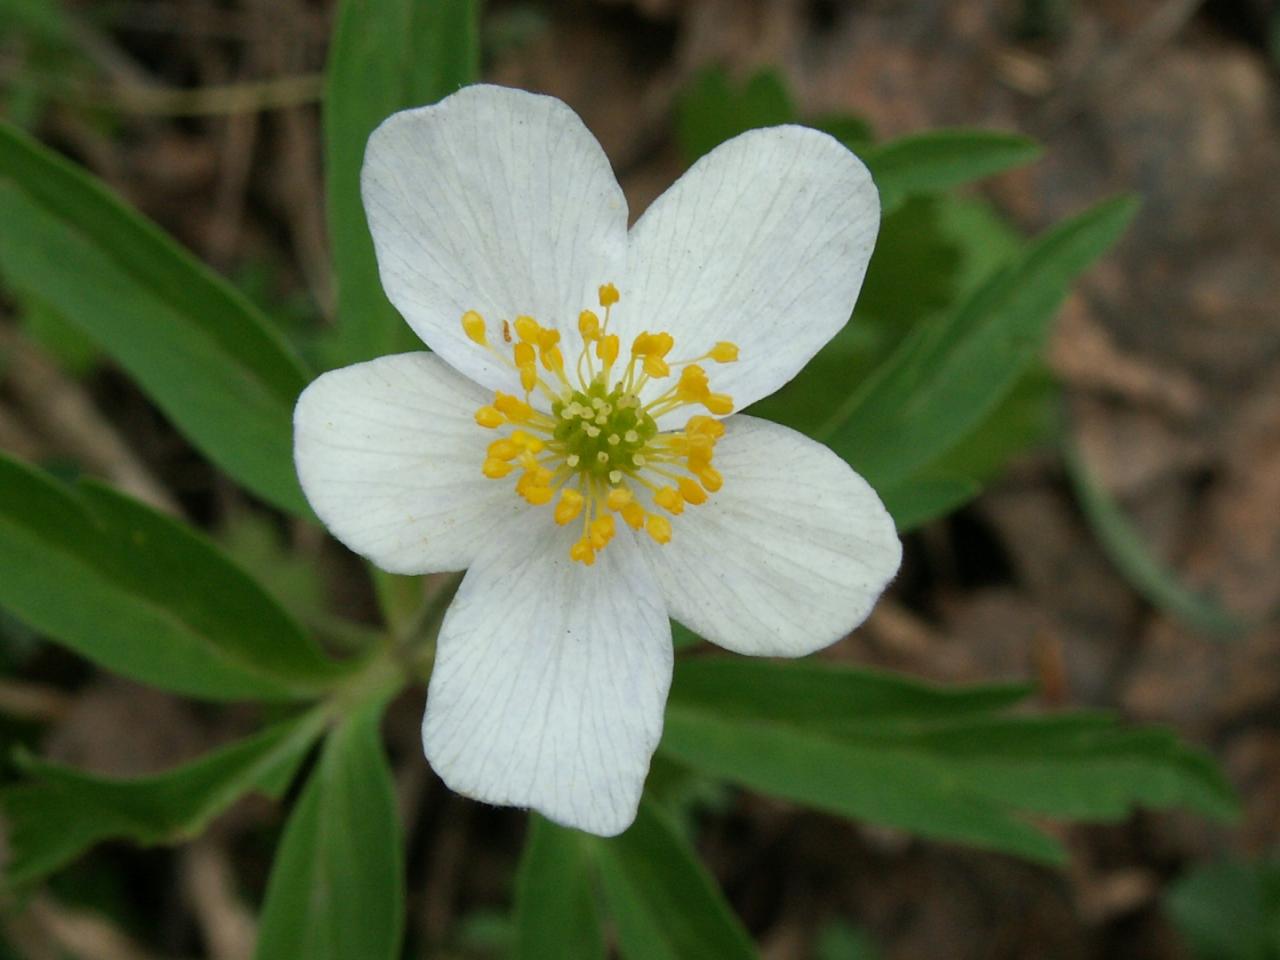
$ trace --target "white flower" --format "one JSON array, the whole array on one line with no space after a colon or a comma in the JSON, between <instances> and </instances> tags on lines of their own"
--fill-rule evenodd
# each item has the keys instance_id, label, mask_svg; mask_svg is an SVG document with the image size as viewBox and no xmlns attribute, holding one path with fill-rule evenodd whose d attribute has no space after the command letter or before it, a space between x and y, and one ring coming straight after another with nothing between
<instances>
[{"instance_id":1,"label":"white flower","mask_svg":"<svg viewBox=\"0 0 1280 960\"><path fill-rule=\"evenodd\" d=\"M728 650L754 655L801 657L842 637L862 622L899 565L901 550L891 519L870 487L829 449L791 430L744 414L721 419L783 386L846 323L862 282L879 224L878 195L863 164L830 136L794 125L743 133L700 160L627 231L627 204L602 150L574 112L556 99L483 84L386 120L369 139L362 191L386 293L432 351L390 356L324 374L301 395L295 414L295 458L303 489L318 515L340 541L387 571L409 574L468 569L440 632L423 729L426 757L450 788L478 800L533 808L555 821L606 836L631 824L660 731L673 666L669 616Z\"/></svg>"}]
</instances>

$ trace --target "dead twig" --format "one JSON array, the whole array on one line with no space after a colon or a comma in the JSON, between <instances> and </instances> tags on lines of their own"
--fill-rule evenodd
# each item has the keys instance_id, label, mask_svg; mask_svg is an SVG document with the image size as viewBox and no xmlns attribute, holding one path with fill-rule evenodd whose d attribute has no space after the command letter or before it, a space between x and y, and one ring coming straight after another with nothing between
<instances>
[{"instance_id":1,"label":"dead twig","mask_svg":"<svg viewBox=\"0 0 1280 960\"><path fill-rule=\"evenodd\" d=\"M181 870L186 896L196 918L210 960L247 960L252 954L257 935L257 927L253 913L236 895L237 884L231 859L224 846L213 837L207 835L190 843L182 852Z\"/></svg>"},{"instance_id":2,"label":"dead twig","mask_svg":"<svg viewBox=\"0 0 1280 960\"><path fill-rule=\"evenodd\" d=\"M156 508L173 515L179 515L181 510L176 501L123 440L113 426L100 412L81 386L66 376L31 343L8 327L0 326L0 353L5 358L0 374L22 408L27 419L47 435L52 444L76 456L86 467L105 476L121 489Z\"/></svg>"}]
</instances>

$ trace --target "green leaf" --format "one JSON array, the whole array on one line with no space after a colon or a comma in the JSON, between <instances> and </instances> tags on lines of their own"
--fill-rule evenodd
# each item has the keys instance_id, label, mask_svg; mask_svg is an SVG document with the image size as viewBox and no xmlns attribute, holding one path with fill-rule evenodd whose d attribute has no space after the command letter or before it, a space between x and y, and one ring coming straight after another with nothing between
<instances>
[{"instance_id":1,"label":"green leaf","mask_svg":"<svg viewBox=\"0 0 1280 960\"><path fill-rule=\"evenodd\" d=\"M293 402L308 380L307 373L274 329L247 300L82 170L10 126L0 123L0 268L18 287L35 295L86 332L131 375L192 443L239 482L282 508L305 516L308 511L291 464Z\"/></svg>"},{"instance_id":2,"label":"green leaf","mask_svg":"<svg viewBox=\"0 0 1280 960\"><path fill-rule=\"evenodd\" d=\"M709 713L725 719L739 719L800 725L812 729L843 730L895 722L923 723L982 714L1016 704L1032 691L1027 684L1003 683L952 689L937 687L884 671L838 667L807 660L776 663L745 658L701 657L679 660L668 699L672 708ZM748 697L744 691L759 691L759 696Z\"/></svg>"},{"instance_id":3,"label":"green leaf","mask_svg":"<svg viewBox=\"0 0 1280 960\"><path fill-rule=\"evenodd\" d=\"M865 150L863 157L880 191L882 204L885 209L892 209L907 197L919 194L938 193L1030 162L1040 156L1041 148L1034 140L1014 134L986 130L944 129L905 137Z\"/></svg>"},{"instance_id":4,"label":"green leaf","mask_svg":"<svg viewBox=\"0 0 1280 960\"><path fill-rule=\"evenodd\" d=\"M579 832L561 827L535 814L530 817L528 833L516 883L516 959L521 960L540 960L551 957L574 960L603 960L606 953L596 897L591 838Z\"/></svg>"},{"instance_id":5,"label":"green leaf","mask_svg":"<svg viewBox=\"0 0 1280 960\"><path fill-rule=\"evenodd\" d=\"M1169 892L1166 902L1170 915L1189 943L1197 960L1274 960L1280 956L1280 863L1264 861L1254 863L1226 860L1217 863L1200 866L1178 881Z\"/></svg>"},{"instance_id":6,"label":"green leaf","mask_svg":"<svg viewBox=\"0 0 1280 960\"><path fill-rule=\"evenodd\" d=\"M1219 818L1235 814L1232 792L1206 757L1181 746L1168 731L1122 729L1108 716L1092 713L1036 717L996 715L1023 691L1010 686L945 692L865 672L809 664L769 665L708 658L678 662L660 751L703 773L824 810L899 828L924 836L963 842L1054 864L1064 857L1058 844L1025 821L1030 814L1101 820L1123 817L1136 803L1156 807L1185 806Z\"/></svg>"},{"instance_id":7,"label":"green leaf","mask_svg":"<svg viewBox=\"0 0 1280 960\"><path fill-rule=\"evenodd\" d=\"M725 960L756 957L755 948L710 876L662 810L649 800L642 801L635 823L622 836L597 842L597 859L609 910L615 924L621 953L628 960L697 960L709 957Z\"/></svg>"},{"instance_id":8,"label":"green leaf","mask_svg":"<svg viewBox=\"0 0 1280 960\"><path fill-rule=\"evenodd\" d=\"M1183 622L1186 626L1212 636L1227 638L1238 636L1244 629L1243 623L1213 599L1195 592L1181 584L1175 574L1157 560L1138 532L1117 504L1093 478L1076 450L1068 444L1063 451L1068 473L1085 518L1112 562L1128 581L1153 605Z\"/></svg>"},{"instance_id":9,"label":"green leaf","mask_svg":"<svg viewBox=\"0 0 1280 960\"><path fill-rule=\"evenodd\" d=\"M706 69L697 74L676 102L676 135L684 159L689 165L723 142L748 130L793 122L796 113L784 84L778 72L766 68L754 73L740 89L735 88L724 69L718 66Z\"/></svg>"},{"instance_id":10,"label":"green leaf","mask_svg":"<svg viewBox=\"0 0 1280 960\"><path fill-rule=\"evenodd\" d=\"M914 330L874 375L830 417L816 435L851 463L877 489L888 488L945 454L989 417L1034 362L1047 335L1048 328L1073 279L1113 243L1135 212L1134 201L1122 199L1105 202L1051 230L1006 268L997 272L948 316Z\"/></svg>"},{"instance_id":11,"label":"green leaf","mask_svg":"<svg viewBox=\"0 0 1280 960\"><path fill-rule=\"evenodd\" d=\"M269 878L255 957L261 960L393 960L400 955L405 906L403 843L391 774L380 739L379 727L384 701L378 700L363 705L329 734L319 763L290 816Z\"/></svg>"},{"instance_id":12,"label":"green leaf","mask_svg":"<svg viewBox=\"0 0 1280 960\"><path fill-rule=\"evenodd\" d=\"M275 797L282 793L309 747L321 732L324 717L316 710L265 729L259 733L159 775L131 780L106 779L28 757L22 764L32 780L0 789L0 806L7 823L10 854L5 877L11 884L25 884L45 877L102 840L123 837L142 844L173 843L199 833L210 820L246 792L256 789Z\"/></svg>"},{"instance_id":13,"label":"green leaf","mask_svg":"<svg viewBox=\"0 0 1280 960\"><path fill-rule=\"evenodd\" d=\"M941 457L915 471L908 477L878 491L901 533L905 533L926 522L953 511L978 494L984 485L999 473L1014 455L1049 438L1055 428L1060 390L1046 370L1033 366L987 418Z\"/></svg>"},{"instance_id":14,"label":"green leaf","mask_svg":"<svg viewBox=\"0 0 1280 960\"><path fill-rule=\"evenodd\" d=\"M197 532L93 481L67 486L32 468L0 455L0 603L29 624L106 668L163 689L208 699L289 699L317 693L350 669L324 657L298 625L251 579Z\"/></svg>"},{"instance_id":15,"label":"green leaf","mask_svg":"<svg viewBox=\"0 0 1280 960\"><path fill-rule=\"evenodd\" d=\"M936 475L921 471L889 487L877 491L891 516L899 533L904 534L932 520L953 512L978 495L982 485L975 480L958 476Z\"/></svg>"},{"instance_id":16,"label":"green leaf","mask_svg":"<svg viewBox=\"0 0 1280 960\"><path fill-rule=\"evenodd\" d=\"M341 0L329 55L324 112L328 219L338 280L338 328L330 359L334 366L424 347L388 301L382 289L371 238L361 200L360 175L367 139L377 125L395 111L435 102L478 77L478 0Z\"/></svg>"},{"instance_id":17,"label":"green leaf","mask_svg":"<svg viewBox=\"0 0 1280 960\"><path fill-rule=\"evenodd\" d=\"M38 297L31 295L22 295L20 291L14 290L14 297L22 305L19 317L23 333L41 346L58 365L74 377L83 377L90 373L99 361L99 351L93 341L78 327L68 322Z\"/></svg>"}]
</instances>

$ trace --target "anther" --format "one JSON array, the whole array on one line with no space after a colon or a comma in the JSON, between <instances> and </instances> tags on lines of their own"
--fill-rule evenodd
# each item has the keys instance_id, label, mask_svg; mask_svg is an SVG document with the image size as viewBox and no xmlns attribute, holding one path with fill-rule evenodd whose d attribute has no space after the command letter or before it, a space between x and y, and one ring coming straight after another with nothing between
<instances>
[{"instance_id":1,"label":"anther","mask_svg":"<svg viewBox=\"0 0 1280 960\"><path fill-rule=\"evenodd\" d=\"M645 529L654 541L660 544L666 544L671 540L672 532L670 521L660 515L650 513L645 519Z\"/></svg>"},{"instance_id":2,"label":"anther","mask_svg":"<svg viewBox=\"0 0 1280 960\"><path fill-rule=\"evenodd\" d=\"M488 446L488 457L506 461L514 460L521 453L522 447L511 438L504 438L495 441Z\"/></svg>"},{"instance_id":3,"label":"anther","mask_svg":"<svg viewBox=\"0 0 1280 960\"><path fill-rule=\"evenodd\" d=\"M707 493L697 482L687 477L681 477L678 481L678 489L682 498L689 503L696 506L705 503L707 499Z\"/></svg>"},{"instance_id":4,"label":"anther","mask_svg":"<svg viewBox=\"0 0 1280 960\"><path fill-rule=\"evenodd\" d=\"M739 349L737 345L731 342L725 341L721 341L716 343L708 355L713 360L718 363L727 363L736 361L739 357Z\"/></svg>"},{"instance_id":5,"label":"anther","mask_svg":"<svg viewBox=\"0 0 1280 960\"><path fill-rule=\"evenodd\" d=\"M477 410L474 416L477 424L483 427L491 429L495 428L503 424L506 419L500 411L492 406L483 406Z\"/></svg>"},{"instance_id":6,"label":"anther","mask_svg":"<svg viewBox=\"0 0 1280 960\"><path fill-rule=\"evenodd\" d=\"M496 392L493 406L504 415L513 422L525 422L533 416L533 409L529 404L513 395Z\"/></svg>"},{"instance_id":7,"label":"anther","mask_svg":"<svg viewBox=\"0 0 1280 960\"><path fill-rule=\"evenodd\" d=\"M526 343L533 344L537 343L541 329L540 325L531 317L522 315L517 317L514 322L516 333L520 340Z\"/></svg>"},{"instance_id":8,"label":"anther","mask_svg":"<svg viewBox=\"0 0 1280 960\"><path fill-rule=\"evenodd\" d=\"M464 313L461 320L462 327L466 336L478 345L485 346L487 342L484 318L479 313L473 310L469 310Z\"/></svg>"},{"instance_id":9,"label":"anther","mask_svg":"<svg viewBox=\"0 0 1280 960\"><path fill-rule=\"evenodd\" d=\"M501 459L490 457L485 460L482 465L482 472L485 477L492 479L499 479L509 474L513 468L513 464Z\"/></svg>"},{"instance_id":10,"label":"anther","mask_svg":"<svg viewBox=\"0 0 1280 960\"><path fill-rule=\"evenodd\" d=\"M684 507L684 501L679 490L675 487L662 487L655 493L654 498L656 503L674 515L682 514Z\"/></svg>"},{"instance_id":11,"label":"anther","mask_svg":"<svg viewBox=\"0 0 1280 960\"><path fill-rule=\"evenodd\" d=\"M633 501L623 507L620 512L624 520L632 529L639 530L644 526L645 520L645 510L637 503Z\"/></svg>"},{"instance_id":12,"label":"anther","mask_svg":"<svg viewBox=\"0 0 1280 960\"><path fill-rule=\"evenodd\" d=\"M554 518L556 523L563 526L571 522L581 513L585 501L581 493L571 488L566 488L562 492L554 513Z\"/></svg>"},{"instance_id":13,"label":"anther","mask_svg":"<svg viewBox=\"0 0 1280 960\"><path fill-rule=\"evenodd\" d=\"M593 565L595 561L595 552L589 540L585 538L575 542L570 549L570 558L575 561L580 562L587 566Z\"/></svg>"},{"instance_id":14,"label":"anther","mask_svg":"<svg viewBox=\"0 0 1280 960\"><path fill-rule=\"evenodd\" d=\"M726 415L732 413L734 407L732 398L726 394L712 393L707 396L702 402L711 413L719 415Z\"/></svg>"},{"instance_id":15,"label":"anther","mask_svg":"<svg viewBox=\"0 0 1280 960\"><path fill-rule=\"evenodd\" d=\"M607 283L599 287L598 294L600 306L607 308L619 301L620 297L618 290L612 283Z\"/></svg>"},{"instance_id":16,"label":"anther","mask_svg":"<svg viewBox=\"0 0 1280 960\"><path fill-rule=\"evenodd\" d=\"M619 340L617 335L611 334L600 338L596 346L597 355L607 368L611 366L616 360L619 350Z\"/></svg>"}]
</instances>

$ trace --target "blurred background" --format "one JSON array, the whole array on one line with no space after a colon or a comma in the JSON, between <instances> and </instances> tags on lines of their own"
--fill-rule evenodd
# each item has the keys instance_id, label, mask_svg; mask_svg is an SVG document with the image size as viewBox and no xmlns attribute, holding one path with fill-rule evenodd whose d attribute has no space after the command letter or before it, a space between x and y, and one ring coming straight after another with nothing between
<instances>
[{"instance_id":1,"label":"blurred background","mask_svg":"<svg viewBox=\"0 0 1280 960\"><path fill-rule=\"evenodd\" d=\"M1076 288L1058 322L1047 364L1066 392L1055 422L1079 455L1074 481L1058 455L1034 445L967 507L910 535L903 576L863 629L823 655L942 682L1033 678L1041 704L1110 707L1135 720L1164 724L1215 753L1242 797L1242 819L1229 829L1181 814L1139 815L1118 826L1064 829L1072 865L1060 872L861 826L745 794L711 790L698 798L700 851L767 958L1280 958L1280 849L1280 172L1280 7L1272 0L575 0L491 0L482 25L484 78L556 95L573 106L605 146L637 215L718 135L712 128L830 116L884 139L946 125L1018 130L1046 145L1039 162L983 184L981 229L1034 232L1108 195L1133 191L1144 204L1127 236ZM317 353L335 312L324 205L320 103L332 5L301 0L0 0L0 113L89 168L258 302L304 352ZM207 528L296 611L326 606L371 622L377 610L361 568L313 527L288 526L221 477L82 335L22 289L7 289L0 303L0 448L68 474L85 469ZM246 801L181 850L104 846L26 901L2 903L0 956L121 960L167 957L245 958L282 811L268 801ZM0 621L0 721L7 738L100 773L139 774L170 766L251 727L256 716L187 702L100 673L9 620ZM420 759L421 689L393 707L387 727L409 841L410 936L417 956L499 956L524 817L478 807L448 793ZM915 317L957 254L922 224L947 213L918 208L884 237L916 255L921 269L883 278L867 293ZM1169 612L1199 602L1167 577L1166 567L1253 626L1230 640L1211 639ZM1131 537L1100 544L1098 511L1081 502L1084 471L1132 521Z\"/></svg>"}]
</instances>

